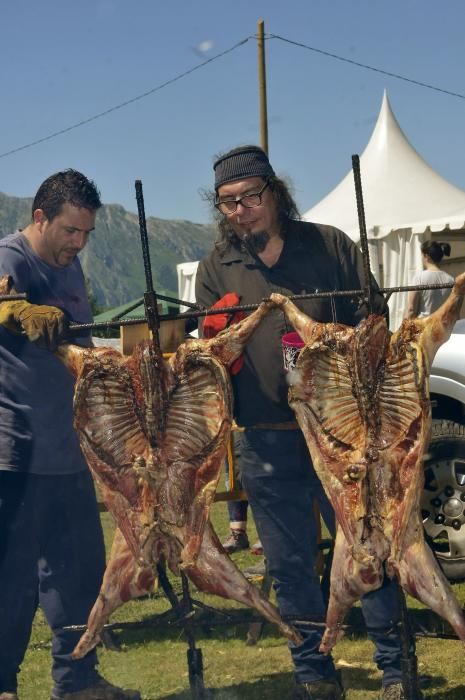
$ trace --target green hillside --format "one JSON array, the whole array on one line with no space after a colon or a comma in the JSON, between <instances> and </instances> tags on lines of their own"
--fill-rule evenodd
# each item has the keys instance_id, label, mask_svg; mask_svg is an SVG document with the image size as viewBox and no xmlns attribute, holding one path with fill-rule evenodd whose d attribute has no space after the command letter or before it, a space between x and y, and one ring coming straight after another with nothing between
<instances>
[{"instance_id":1,"label":"green hillside","mask_svg":"<svg viewBox=\"0 0 465 700\"><path fill-rule=\"evenodd\" d=\"M86 278L93 296L98 305L106 308L116 306L142 296L145 289L145 280L137 214L126 211L121 205L112 204L103 206L97 216L96 230L91 234L89 243L80 256ZM176 263L197 260L210 249L215 237L214 225L205 225L179 220L165 220L148 216L147 224L154 288L177 289ZM28 198L17 198L0 193L0 238L20 227L24 227L30 220L32 200Z\"/></svg>"}]
</instances>

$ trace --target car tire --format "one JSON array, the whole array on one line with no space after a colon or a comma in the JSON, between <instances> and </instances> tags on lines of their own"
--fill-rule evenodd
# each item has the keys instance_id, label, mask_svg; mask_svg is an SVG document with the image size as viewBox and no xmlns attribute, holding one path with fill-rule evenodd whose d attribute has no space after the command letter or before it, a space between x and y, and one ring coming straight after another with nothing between
<instances>
[{"instance_id":1,"label":"car tire","mask_svg":"<svg viewBox=\"0 0 465 700\"><path fill-rule=\"evenodd\" d=\"M432 548L445 575L451 581L465 580L465 426L449 420L433 420L431 441L424 462L425 484L421 501L421 509L426 538Z\"/></svg>"}]
</instances>

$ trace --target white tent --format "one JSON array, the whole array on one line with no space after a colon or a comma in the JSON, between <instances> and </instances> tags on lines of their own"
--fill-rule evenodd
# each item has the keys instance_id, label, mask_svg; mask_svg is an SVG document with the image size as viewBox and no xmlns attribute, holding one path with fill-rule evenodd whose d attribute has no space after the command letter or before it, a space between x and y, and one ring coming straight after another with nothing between
<instances>
[{"instance_id":1,"label":"white tent","mask_svg":"<svg viewBox=\"0 0 465 700\"><path fill-rule=\"evenodd\" d=\"M192 303L196 302L195 293L195 278L198 265L198 261L191 262L186 262L177 264L178 290L178 299ZM189 310L189 307L181 305L180 310L185 311Z\"/></svg>"},{"instance_id":2,"label":"white tent","mask_svg":"<svg viewBox=\"0 0 465 700\"><path fill-rule=\"evenodd\" d=\"M412 146L402 131L393 113L385 91L377 122L369 142L360 158L361 178L372 271L384 287L406 285L411 281L414 271L421 268L420 243L434 233L465 228L465 191L449 183L431 168ZM333 190L302 216L305 220L334 225L343 230L355 241L360 240L353 175L351 171ZM393 294L389 303L391 312L391 325L394 329L399 325L405 305L405 294Z\"/></svg>"},{"instance_id":3,"label":"white tent","mask_svg":"<svg viewBox=\"0 0 465 700\"><path fill-rule=\"evenodd\" d=\"M195 280L197 269L199 262L196 261L177 264L178 290L178 299L192 303L196 303L195 288ZM192 310L187 306L180 306L180 312ZM198 337L198 331L196 330L190 333L191 336Z\"/></svg>"}]
</instances>

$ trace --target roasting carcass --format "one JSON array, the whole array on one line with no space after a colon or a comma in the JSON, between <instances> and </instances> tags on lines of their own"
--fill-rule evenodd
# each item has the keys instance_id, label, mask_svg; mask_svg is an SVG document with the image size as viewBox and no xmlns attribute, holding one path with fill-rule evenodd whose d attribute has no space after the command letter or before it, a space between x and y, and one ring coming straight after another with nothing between
<instances>
[{"instance_id":1,"label":"roasting carcass","mask_svg":"<svg viewBox=\"0 0 465 700\"><path fill-rule=\"evenodd\" d=\"M461 640L465 641L465 622L462 611L424 538L420 509L420 499L423 487L423 456L429 442L431 421L428 378L435 352L448 338L461 309L465 287L465 273L457 278L451 294L444 304L431 317L404 321L397 332L390 334L384 317L371 315L354 328L335 323L319 323L306 316L289 299L274 293L270 299L281 307L289 321L304 340L305 347L300 354L289 392L289 400L305 437L316 470L335 512L338 525L331 576L331 590L325 630L320 649L327 654L337 641L345 614L352 604L366 593L379 587L385 575L396 576L404 589L447 620Z\"/></svg>"},{"instance_id":2,"label":"roasting carcass","mask_svg":"<svg viewBox=\"0 0 465 700\"><path fill-rule=\"evenodd\" d=\"M164 360L156 343L144 340L128 358L109 348L86 349L73 345L62 345L56 353L76 377L74 408L76 427L84 454L99 486L104 502L115 518L118 527L99 596L90 615L88 627L73 654L78 659L98 643L100 630L113 610L126 601L151 591L156 577L156 564L163 558L175 574L182 570L201 589L254 607L297 645L301 640L297 632L281 620L276 608L261 596L224 552L207 518L226 452L232 421L232 399L228 368L241 353L248 338L271 306L264 302L255 312L210 340L187 340L168 361Z\"/></svg>"}]
</instances>

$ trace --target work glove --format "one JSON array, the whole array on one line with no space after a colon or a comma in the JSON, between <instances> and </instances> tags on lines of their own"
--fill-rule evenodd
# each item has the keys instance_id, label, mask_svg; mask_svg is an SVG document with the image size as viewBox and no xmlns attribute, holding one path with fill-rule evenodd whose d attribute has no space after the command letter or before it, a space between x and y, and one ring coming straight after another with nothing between
<instances>
[{"instance_id":1,"label":"work glove","mask_svg":"<svg viewBox=\"0 0 465 700\"><path fill-rule=\"evenodd\" d=\"M215 337L221 331L229 326L242 320L247 315L242 310L231 314L226 313L222 314L217 314L206 317L203 323L203 336L208 339ZM235 293L227 293L210 308L212 309L239 305L240 297ZM243 355L240 355L231 365L230 370L233 375L237 374L241 370L244 363Z\"/></svg>"},{"instance_id":2,"label":"work glove","mask_svg":"<svg viewBox=\"0 0 465 700\"><path fill-rule=\"evenodd\" d=\"M44 305L35 305L23 300L15 300L13 301L5 301L0 304L0 325L15 335L20 335L24 332L30 341L34 342L40 347L52 351L56 350L58 344L64 335L67 327L67 323L64 312L55 307Z\"/></svg>"}]
</instances>

